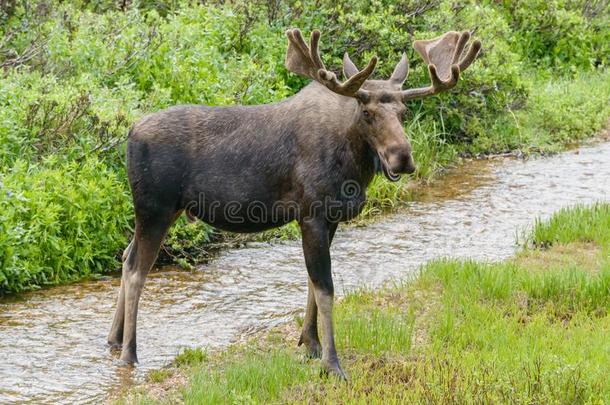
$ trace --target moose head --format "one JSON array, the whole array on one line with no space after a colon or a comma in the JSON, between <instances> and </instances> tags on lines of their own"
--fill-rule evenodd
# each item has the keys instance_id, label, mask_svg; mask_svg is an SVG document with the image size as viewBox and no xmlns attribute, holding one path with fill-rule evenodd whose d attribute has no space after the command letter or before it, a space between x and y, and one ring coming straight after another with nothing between
<instances>
[{"instance_id":1,"label":"moose head","mask_svg":"<svg viewBox=\"0 0 610 405\"><path fill-rule=\"evenodd\" d=\"M480 41L475 40L466 52L464 52L471 35L466 31L461 33L450 31L435 39L415 41L413 45L428 67L431 85L421 88L403 89L403 85L408 76L409 66L407 58L404 52L389 80L369 80L378 60L374 56L363 70L359 70L345 52L343 59L343 71L346 81L340 82L334 73L326 69L320 57L318 49L320 33L317 29L312 32L309 47L305 42L299 28L286 31L289 42L286 58L286 66L290 71L318 82L334 93L357 100L357 125L365 135L369 144L377 153L385 176L392 181L399 180L399 173L413 173L415 168L411 152L411 146L405 135L402 124L406 110L404 103L410 100L429 96L453 88L457 83L461 72L468 68L475 59L481 47Z\"/></svg>"}]
</instances>

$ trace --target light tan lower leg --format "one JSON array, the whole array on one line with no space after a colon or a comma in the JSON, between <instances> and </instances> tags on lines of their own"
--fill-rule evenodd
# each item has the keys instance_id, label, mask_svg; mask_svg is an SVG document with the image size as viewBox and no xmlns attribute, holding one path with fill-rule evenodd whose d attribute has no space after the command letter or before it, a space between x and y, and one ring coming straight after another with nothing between
<instances>
[{"instance_id":1,"label":"light tan lower leg","mask_svg":"<svg viewBox=\"0 0 610 405\"><path fill-rule=\"evenodd\" d=\"M114 347L119 347L122 345L124 320L125 284L122 276L117 300L115 313L110 331L108 337L108 343ZM132 240L124 251L122 255L123 268L122 269L122 275L125 274L125 262L133 246L133 238Z\"/></svg>"},{"instance_id":2,"label":"light tan lower leg","mask_svg":"<svg viewBox=\"0 0 610 405\"><path fill-rule=\"evenodd\" d=\"M312 357L317 358L321 356L321 347L318 335L318 328L317 321L318 309L316 302L314 288L313 284L309 278L308 280L308 297L306 311L301 335L298 345L305 344L308 350L308 354Z\"/></svg>"},{"instance_id":3,"label":"light tan lower leg","mask_svg":"<svg viewBox=\"0 0 610 405\"><path fill-rule=\"evenodd\" d=\"M129 363L133 363L137 362L136 345L136 334L137 316L139 301L146 277L157 257L161 242L165 235L166 229L161 232L157 232L151 236L136 238L127 258L124 263L123 271L124 297L124 313L123 342L121 354L121 360Z\"/></svg>"},{"instance_id":4,"label":"light tan lower leg","mask_svg":"<svg viewBox=\"0 0 610 405\"><path fill-rule=\"evenodd\" d=\"M335 346L332 315L333 303L333 296L330 294L318 288L319 289L315 289L315 297L320 316L320 324L322 331L322 358L323 362L337 362L337 355Z\"/></svg>"},{"instance_id":5,"label":"light tan lower leg","mask_svg":"<svg viewBox=\"0 0 610 405\"><path fill-rule=\"evenodd\" d=\"M121 347L123 340L123 333L125 301L125 291L123 277L121 279L121 283L117 300L115 313L110 331L108 337L108 342L111 346L116 347Z\"/></svg>"},{"instance_id":6,"label":"light tan lower leg","mask_svg":"<svg viewBox=\"0 0 610 405\"><path fill-rule=\"evenodd\" d=\"M121 356L121 360L131 363L137 362L136 337L137 316L139 301L148 269L144 271L137 270L129 272L125 278L125 308L124 325L123 344Z\"/></svg>"}]
</instances>

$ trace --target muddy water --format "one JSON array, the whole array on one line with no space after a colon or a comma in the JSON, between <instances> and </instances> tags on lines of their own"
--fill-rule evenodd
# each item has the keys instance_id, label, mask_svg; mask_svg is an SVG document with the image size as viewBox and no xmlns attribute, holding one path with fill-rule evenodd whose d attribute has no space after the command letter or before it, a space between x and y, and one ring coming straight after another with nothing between
<instances>
[{"instance_id":1,"label":"muddy water","mask_svg":"<svg viewBox=\"0 0 610 405\"><path fill-rule=\"evenodd\" d=\"M141 363L134 372L119 368L104 343L110 325L118 280L111 279L51 289L0 302L0 402L99 402L119 386L140 380L146 371L166 364L185 346L219 347L247 334L289 320L303 309L306 296L306 277L299 242L250 244L245 248L226 251L208 265L202 266L196 272L160 271L153 273L147 282L142 302L139 323L139 356ZM446 177L398 212L365 227L339 228L332 250L335 279L339 295L358 286L378 286L388 280L411 276L423 262L443 256L497 260L512 254L516 248L515 236L532 222L534 217L545 216L566 205L610 199L610 142L551 157L525 161L472 162L463 169Z\"/></svg>"}]
</instances>

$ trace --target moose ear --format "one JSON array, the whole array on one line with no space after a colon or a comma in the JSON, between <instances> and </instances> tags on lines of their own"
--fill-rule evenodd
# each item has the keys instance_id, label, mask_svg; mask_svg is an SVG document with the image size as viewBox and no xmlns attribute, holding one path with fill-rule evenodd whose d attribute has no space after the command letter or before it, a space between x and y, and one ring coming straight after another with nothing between
<instances>
[{"instance_id":1,"label":"moose ear","mask_svg":"<svg viewBox=\"0 0 610 405\"><path fill-rule=\"evenodd\" d=\"M401 58L394 70L389 80L393 83L396 84L402 85L408 76L409 66L406 54L403 53Z\"/></svg>"},{"instance_id":2,"label":"moose ear","mask_svg":"<svg viewBox=\"0 0 610 405\"><path fill-rule=\"evenodd\" d=\"M348 79L359 72L359 70L351 60L347 52L344 54L343 61L343 72L344 76Z\"/></svg>"}]
</instances>

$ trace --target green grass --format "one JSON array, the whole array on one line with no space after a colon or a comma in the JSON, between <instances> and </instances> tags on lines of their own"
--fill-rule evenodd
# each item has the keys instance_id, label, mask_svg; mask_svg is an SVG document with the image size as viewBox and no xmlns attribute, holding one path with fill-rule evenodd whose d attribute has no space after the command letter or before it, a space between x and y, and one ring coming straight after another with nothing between
<instances>
[{"instance_id":1,"label":"green grass","mask_svg":"<svg viewBox=\"0 0 610 405\"><path fill-rule=\"evenodd\" d=\"M596 204L590 207L584 206L577 206L560 210L548 221L537 221L533 230L530 242L537 246L549 246L558 243L567 243L576 241L589 242L605 245L607 245L610 237L610 206L607 204Z\"/></svg>"},{"instance_id":2,"label":"green grass","mask_svg":"<svg viewBox=\"0 0 610 405\"><path fill-rule=\"evenodd\" d=\"M595 134L607 125L610 114L610 70L581 73L572 77L556 77L549 79L533 76L529 78L530 97L524 107L515 109L508 107L506 114L497 117L487 132L489 136L482 136L474 140L472 144L466 147L467 151L476 154L491 151L520 150L525 153L538 152L555 152Z\"/></svg>"},{"instance_id":3,"label":"green grass","mask_svg":"<svg viewBox=\"0 0 610 405\"><path fill-rule=\"evenodd\" d=\"M208 359L208 355L206 351L201 348L186 348L174 359L174 363L179 366L191 365L195 364L200 363Z\"/></svg>"},{"instance_id":4,"label":"green grass","mask_svg":"<svg viewBox=\"0 0 610 405\"><path fill-rule=\"evenodd\" d=\"M148 381L150 381L154 383L160 383L165 381L172 375L172 371L168 369L156 369L158 370L153 370L147 375L148 379Z\"/></svg>"},{"instance_id":5,"label":"green grass","mask_svg":"<svg viewBox=\"0 0 610 405\"><path fill-rule=\"evenodd\" d=\"M610 204L597 204L589 207L579 206L561 210L547 221L537 221L527 245L514 257L500 263L484 263L446 259L432 262L423 267L417 280L378 291L363 290L351 293L337 304L335 313L337 342L344 368L351 376L348 384L319 376L319 362L305 358L294 346L298 332L298 325L271 332L268 336L188 365L189 384L173 391L172 396L154 400L146 396L146 388L131 398L141 402L184 401L188 403L471 403L605 403L610 395L610 353L608 342L610 331L610 273L609 238Z\"/></svg>"},{"instance_id":6,"label":"green grass","mask_svg":"<svg viewBox=\"0 0 610 405\"><path fill-rule=\"evenodd\" d=\"M193 383L183 391L183 400L188 404L244 403L258 402L263 403L278 398L288 385L295 382L304 383L318 377L313 368L305 367L295 359L291 351L284 349L273 349L262 352L247 350L236 358L228 360L223 366L221 370L210 370L204 367L197 371L193 377Z\"/></svg>"}]
</instances>

